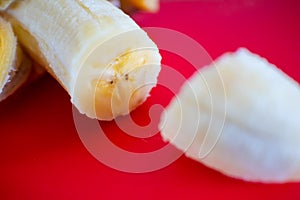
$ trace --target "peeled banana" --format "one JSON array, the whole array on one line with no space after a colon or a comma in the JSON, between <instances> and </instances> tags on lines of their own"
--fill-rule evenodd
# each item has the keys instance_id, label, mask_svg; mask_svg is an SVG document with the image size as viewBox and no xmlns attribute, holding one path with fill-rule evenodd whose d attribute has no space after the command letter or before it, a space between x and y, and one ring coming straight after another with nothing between
<instances>
[{"instance_id":1,"label":"peeled banana","mask_svg":"<svg viewBox=\"0 0 300 200\"><path fill-rule=\"evenodd\" d=\"M179 94L167 107L161 118L160 127L161 133L164 139L170 142L180 149L185 151L187 156L199 161L227 175L249 181L262 182L279 182L300 181L300 126L299 122L300 110L300 93L299 84L294 81L273 65L269 63L264 59L243 48L234 53L228 53L222 56L209 66L198 72L183 86Z\"/></svg>"},{"instance_id":2,"label":"peeled banana","mask_svg":"<svg viewBox=\"0 0 300 200\"><path fill-rule=\"evenodd\" d=\"M25 56L20 48L17 43L17 40L13 32L11 25L6 21L0 17L0 101L5 99L10 95L24 83L29 75L31 70L31 63L29 59Z\"/></svg>"},{"instance_id":3,"label":"peeled banana","mask_svg":"<svg viewBox=\"0 0 300 200\"><path fill-rule=\"evenodd\" d=\"M147 98L152 87L156 85L158 74L160 70L160 63L161 57L157 47L142 29L127 15L107 1L103 0L60 0L54 1L30 0L14 1L6 10L6 16L12 24L20 42L32 57L52 74L70 94L72 102L80 112L92 118L103 120L110 120L118 116L127 114Z\"/></svg>"}]
</instances>

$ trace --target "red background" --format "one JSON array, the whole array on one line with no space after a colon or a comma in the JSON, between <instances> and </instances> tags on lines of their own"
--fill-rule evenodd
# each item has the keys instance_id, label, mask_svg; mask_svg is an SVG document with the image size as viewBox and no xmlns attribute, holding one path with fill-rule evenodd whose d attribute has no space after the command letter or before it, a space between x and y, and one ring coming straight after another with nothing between
<instances>
[{"instance_id":1,"label":"red background","mask_svg":"<svg viewBox=\"0 0 300 200\"><path fill-rule=\"evenodd\" d=\"M300 184L296 183L267 185L254 183L249 183L227 177L198 163L183 156L171 165L158 171L142 174L133 174L117 171L104 165L91 156L81 142L75 128L72 116L72 107L67 94L57 82L49 76L45 77L18 92L6 101L0 103L0 199L41 199L82 198L87 199L94 198L151 199L155 198L192 199L241 199L300 199ZM227 0L179 1L166 0L162 2L160 11L156 14L137 13L132 16L138 24L145 27L149 26L170 28L186 34L199 42L214 59L226 51L233 51L242 46L266 58L300 83L300 1L260 1L256 0L242 1ZM138 152L147 152L161 147L163 143L158 135L146 140L133 138L119 131L113 122L100 123L107 129L106 134L114 143L128 150ZM145 104L132 113L132 117L140 124L147 123L148 119L148 108L154 103L160 102L165 106L173 95L159 87L152 90L152 95ZM181 71L187 77L192 73L187 62L178 56L162 51L163 63Z\"/></svg>"}]
</instances>

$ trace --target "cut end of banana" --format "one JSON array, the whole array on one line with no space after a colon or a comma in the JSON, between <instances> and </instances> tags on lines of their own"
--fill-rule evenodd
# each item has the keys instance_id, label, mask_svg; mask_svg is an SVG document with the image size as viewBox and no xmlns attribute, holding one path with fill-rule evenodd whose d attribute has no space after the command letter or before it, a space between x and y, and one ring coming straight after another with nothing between
<instances>
[{"instance_id":1,"label":"cut end of banana","mask_svg":"<svg viewBox=\"0 0 300 200\"><path fill-rule=\"evenodd\" d=\"M220 171L225 174L233 177L249 181L273 183L300 181L300 127L299 123L300 105L300 93L299 84L294 81L273 65L266 60L242 48L234 53L226 53L209 66L198 72L183 86L176 99L172 101L163 114L161 119L160 128L163 138L185 152L187 156L199 161L208 166Z\"/></svg>"},{"instance_id":2,"label":"cut end of banana","mask_svg":"<svg viewBox=\"0 0 300 200\"><path fill-rule=\"evenodd\" d=\"M160 57L158 52L154 50L143 50L139 52L132 52L122 56L116 60L113 64L106 69L97 82L95 92L95 109L97 118L105 120L110 120L119 116L128 114L137 107L144 102L149 95L150 90L156 85L158 74L160 70ZM109 109L103 113L104 108ZM103 99L105 96L105 102Z\"/></svg>"},{"instance_id":3,"label":"cut end of banana","mask_svg":"<svg viewBox=\"0 0 300 200\"><path fill-rule=\"evenodd\" d=\"M102 120L111 120L119 116L128 114L134 109L146 100L149 95L150 90L156 85L158 75L160 71L160 65L161 57L157 48L150 40L144 40L145 33L141 31L134 32L123 34L101 45L93 51L82 67L74 84L75 86L72 101L79 111L85 114L91 118L96 118ZM103 55L109 46L114 46L119 44L119 50L111 54L107 58L98 56ZM128 43L134 42L141 48L126 49ZM124 41L126 37L127 42ZM130 46L135 46L131 44Z\"/></svg>"}]
</instances>

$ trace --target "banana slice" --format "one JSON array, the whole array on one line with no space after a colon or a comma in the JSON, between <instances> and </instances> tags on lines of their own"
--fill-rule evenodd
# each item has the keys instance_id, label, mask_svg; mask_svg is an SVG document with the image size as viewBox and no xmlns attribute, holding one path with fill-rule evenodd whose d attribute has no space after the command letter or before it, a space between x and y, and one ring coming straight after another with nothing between
<instances>
[{"instance_id":1,"label":"banana slice","mask_svg":"<svg viewBox=\"0 0 300 200\"><path fill-rule=\"evenodd\" d=\"M156 46L142 29L127 15L107 1L103 0L66 0L50 1L36 0L34 1L15 1L6 11L9 18L20 41L32 57L47 69L61 84L70 94L72 103L83 113L92 118L97 118L101 120L110 120L120 115L127 114L147 98L152 87L156 85L158 74L160 70L160 63L161 57Z\"/></svg>"},{"instance_id":2,"label":"banana slice","mask_svg":"<svg viewBox=\"0 0 300 200\"><path fill-rule=\"evenodd\" d=\"M31 68L31 62L23 55L22 51L18 45L11 26L10 24L0 17L0 102L6 98L10 95L22 85L26 80L30 72Z\"/></svg>"},{"instance_id":3,"label":"banana slice","mask_svg":"<svg viewBox=\"0 0 300 200\"><path fill-rule=\"evenodd\" d=\"M273 65L257 55L251 53L245 49L240 49L236 52L223 55L212 65L195 74L182 88L177 98L172 101L162 116L160 125L161 133L164 139L171 142L180 149L186 151L186 155L228 175L250 181L271 182L300 181L300 125L299 121L300 111L300 93L299 84L294 81Z\"/></svg>"}]
</instances>

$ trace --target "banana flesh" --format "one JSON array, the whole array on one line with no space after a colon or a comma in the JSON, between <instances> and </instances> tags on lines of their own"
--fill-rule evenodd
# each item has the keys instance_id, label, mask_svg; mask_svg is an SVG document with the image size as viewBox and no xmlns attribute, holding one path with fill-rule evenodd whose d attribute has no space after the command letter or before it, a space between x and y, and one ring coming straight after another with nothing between
<instances>
[{"instance_id":1,"label":"banana flesh","mask_svg":"<svg viewBox=\"0 0 300 200\"><path fill-rule=\"evenodd\" d=\"M0 17L0 102L6 98L19 88L26 80L31 70L31 63L29 59L25 56L20 48L17 43L17 40L13 32L11 25L6 21Z\"/></svg>"},{"instance_id":2,"label":"banana flesh","mask_svg":"<svg viewBox=\"0 0 300 200\"><path fill-rule=\"evenodd\" d=\"M212 65L195 74L182 88L177 98L172 101L162 116L160 124L161 133L164 139L170 142L180 149L185 151L187 156L199 161L227 175L249 181L262 182L279 182L300 181L300 127L299 123L300 107L300 93L299 84L294 81L273 65L269 63L264 59L244 49L240 49L236 52L223 55Z\"/></svg>"},{"instance_id":3,"label":"banana flesh","mask_svg":"<svg viewBox=\"0 0 300 200\"><path fill-rule=\"evenodd\" d=\"M150 89L156 85L158 74L160 70L160 55L156 46L147 35L132 19L110 3L104 0L69 0L47 1L40 0L30 1L15 1L7 8L6 13L8 18L12 24L20 42L31 56L40 64L46 67L49 72L53 75L70 94L72 103L83 113L92 118L103 120L110 120L118 116L127 114L139 105L148 97Z\"/></svg>"}]
</instances>

